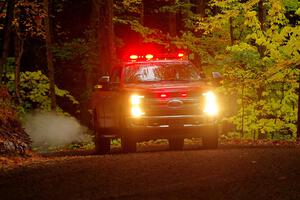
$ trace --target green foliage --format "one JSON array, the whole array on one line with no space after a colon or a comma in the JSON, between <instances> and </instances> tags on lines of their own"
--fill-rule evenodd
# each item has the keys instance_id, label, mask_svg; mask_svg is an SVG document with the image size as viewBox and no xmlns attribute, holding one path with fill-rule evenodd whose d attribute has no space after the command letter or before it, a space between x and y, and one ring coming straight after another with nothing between
<instances>
[{"instance_id":1,"label":"green foliage","mask_svg":"<svg viewBox=\"0 0 300 200\"><path fill-rule=\"evenodd\" d=\"M142 14L143 10L141 9L143 5L142 0L122 0L124 1L120 1L119 4L118 10L121 10L133 13ZM116 1L116 6L118 5Z\"/></svg>"},{"instance_id":2,"label":"green foliage","mask_svg":"<svg viewBox=\"0 0 300 200\"><path fill-rule=\"evenodd\" d=\"M49 96L49 81L47 76L40 71L30 72L21 72L20 77L20 104L18 108L20 113L24 114L29 111L36 109L47 111L51 110L50 104L51 106L51 100ZM60 89L56 86L55 91L57 96L66 98L74 104L78 104L78 102L68 91ZM10 81L8 85L10 91L12 92L14 89L14 74L8 74ZM56 111L63 112L61 108L58 107Z\"/></svg>"},{"instance_id":3,"label":"green foliage","mask_svg":"<svg viewBox=\"0 0 300 200\"><path fill-rule=\"evenodd\" d=\"M283 0L284 7L285 7L287 11L290 11L295 12L300 6L300 4L298 0Z\"/></svg>"},{"instance_id":4,"label":"green foliage","mask_svg":"<svg viewBox=\"0 0 300 200\"><path fill-rule=\"evenodd\" d=\"M235 17L231 25L235 29L234 34L235 44L232 46L228 44L225 51L216 51L215 61L219 57L223 58L223 62L213 62L222 66L225 81L222 90L224 94L237 97L236 102L237 113L228 116L230 121L234 123L243 136L251 138L254 134L268 137L284 130L295 134L296 130L297 102L297 94L299 71L296 66L300 59L299 51L300 43L300 26L291 26L285 16L287 4L296 6L291 2L286 1L284 6L280 0L267 0L263 2L267 12L264 22L265 29L262 29L260 21L258 17L257 1L251 0L244 3L233 0L222 1L214 0L211 4L220 8L221 12L214 16L210 16L204 20L199 18L199 29L204 31L203 37L212 38L221 41L228 41L230 21L230 17ZM217 31L221 31L225 34L219 35L213 34Z\"/></svg>"},{"instance_id":5,"label":"green foliage","mask_svg":"<svg viewBox=\"0 0 300 200\"><path fill-rule=\"evenodd\" d=\"M76 38L69 42L66 42L61 45L55 44L57 45L53 48L53 52L55 56L55 57L62 61L69 61L75 59L79 58L77 57L82 57L86 52L87 54L87 45L85 40L81 38Z\"/></svg>"}]
</instances>

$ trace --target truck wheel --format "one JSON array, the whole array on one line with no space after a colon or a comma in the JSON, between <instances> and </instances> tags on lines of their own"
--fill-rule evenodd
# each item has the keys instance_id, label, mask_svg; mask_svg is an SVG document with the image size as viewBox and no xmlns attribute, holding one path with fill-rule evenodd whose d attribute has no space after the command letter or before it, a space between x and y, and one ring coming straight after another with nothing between
<instances>
[{"instance_id":1,"label":"truck wheel","mask_svg":"<svg viewBox=\"0 0 300 200\"><path fill-rule=\"evenodd\" d=\"M107 138L102 135L105 131L99 127L99 122L98 122L96 110L94 110L93 113L93 119L92 123L95 133L95 141L94 139L95 145L95 150L96 154L101 155L110 153L110 138Z\"/></svg>"},{"instance_id":2,"label":"truck wheel","mask_svg":"<svg viewBox=\"0 0 300 200\"><path fill-rule=\"evenodd\" d=\"M182 138L178 138L174 139L168 139L169 147L171 150L182 150L184 145L184 139Z\"/></svg>"},{"instance_id":3,"label":"truck wheel","mask_svg":"<svg viewBox=\"0 0 300 200\"><path fill-rule=\"evenodd\" d=\"M95 143L95 148L96 154L101 155L110 153L110 138L105 138L104 136L100 135L97 133L96 132Z\"/></svg>"},{"instance_id":4,"label":"truck wheel","mask_svg":"<svg viewBox=\"0 0 300 200\"><path fill-rule=\"evenodd\" d=\"M121 140L122 149L124 153L132 153L136 152L136 141L134 139L126 137L123 137Z\"/></svg>"},{"instance_id":5,"label":"truck wheel","mask_svg":"<svg viewBox=\"0 0 300 200\"><path fill-rule=\"evenodd\" d=\"M204 149L216 149L218 146L218 130L217 126L214 126L210 128L210 131L209 129L202 138L202 142Z\"/></svg>"}]
</instances>

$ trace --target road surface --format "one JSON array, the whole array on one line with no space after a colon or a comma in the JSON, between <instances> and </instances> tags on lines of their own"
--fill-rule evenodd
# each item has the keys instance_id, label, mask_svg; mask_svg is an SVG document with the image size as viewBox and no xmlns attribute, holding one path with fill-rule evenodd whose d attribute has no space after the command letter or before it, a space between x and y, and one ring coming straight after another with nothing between
<instances>
[{"instance_id":1,"label":"road surface","mask_svg":"<svg viewBox=\"0 0 300 200\"><path fill-rule=\"evenodd\" d=\"M117 154L100 156L92 155L64 156L53 156L46 162L36 163L5 172L0 173L0 199L49 199L53 200L68 199L76 200L81 199L166 199L172 200L177 199L294 199L300 199L300 148L282 147L267 147L243 148L234 146L227 148L221 148L217 150L202 150L166 151L143 152L131 154Z\"/></svg>"}]
</instances>

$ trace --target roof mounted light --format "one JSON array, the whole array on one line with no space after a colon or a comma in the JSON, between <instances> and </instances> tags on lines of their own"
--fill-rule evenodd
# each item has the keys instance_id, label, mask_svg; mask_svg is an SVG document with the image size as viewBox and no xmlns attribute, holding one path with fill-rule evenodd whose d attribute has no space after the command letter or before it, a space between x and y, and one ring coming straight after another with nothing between
<instances>
[{"instance_id":1,"label":"roof mounted light","mask_svg":"<svg viewBox=\"0 0 300 200\"><path fill-rule=\"evenodd\" d=\"M130 59L133 60L139 59L138 58L138 56L136 55L130 55Z\"/></svg>"},{"instance_id":2,"label":"roof mounted light","mask_svg":"<svg viewBox=\"0 0 300 200\"><path fill-rule=\"evenodd\" d=\"M182 51L176 51L178 52L169 53L171 52L165 53L153 53L148 52L148 54L141 53L129 54L129 60L133 62L136 61L149 61L154 59L157 60L177 59L178 59L182 60L187 58L187 55ZM126 54L126 56L126 61L128 58Z\"/></svg>"},{"instance_id":3,"label":"roof mounted light","mask_svg":"<svg viewBox=\"0 0 300 200\"><path fill-rule=\"evenodd\" d=\"M153 58L154 56L152 54L148 54L144 57L148 60L149 60Z\"/></svg>"}]
</instances>

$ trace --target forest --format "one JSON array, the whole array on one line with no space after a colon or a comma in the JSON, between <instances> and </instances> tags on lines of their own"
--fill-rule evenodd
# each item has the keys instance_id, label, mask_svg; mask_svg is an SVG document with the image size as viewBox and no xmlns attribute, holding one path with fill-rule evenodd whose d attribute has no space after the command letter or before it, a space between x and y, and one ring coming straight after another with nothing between
<instances>
[{"instance_id":1,"label":"forest","mask_svg":"<svg viewBox=\"0 0 300 200\"><path fill-rule=\"evenodd\" d=\"M223 75L223 82L217 89L224 109L220 122L223 126L224 137L246 139L295 139L300 137L298 118L300 73L300 2L296 0L86 0L82 1L70 0L0 0L0 86L0 143L10 138L18 144L23 142L28 143L30 139L23 133L20 122L25 115L36 110L45 111L52 111L76 117L82 124L88 126L88 102L93 87L102 75L108 74L111 68L118 63L130 52L142 51L150 45L164 50L181 49L188 53L189 59L209 77L211 72L218 71ZM12 129L15 135L10 134Z\"/></svg>"}]
</instances>

